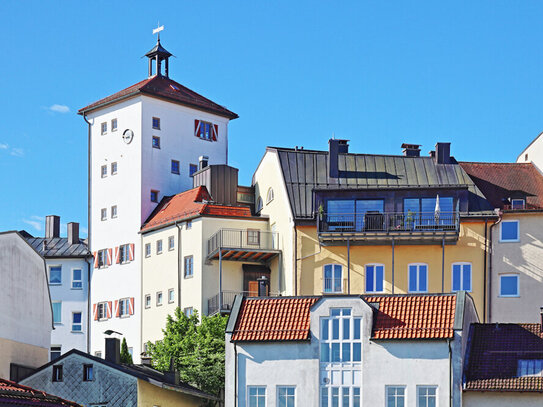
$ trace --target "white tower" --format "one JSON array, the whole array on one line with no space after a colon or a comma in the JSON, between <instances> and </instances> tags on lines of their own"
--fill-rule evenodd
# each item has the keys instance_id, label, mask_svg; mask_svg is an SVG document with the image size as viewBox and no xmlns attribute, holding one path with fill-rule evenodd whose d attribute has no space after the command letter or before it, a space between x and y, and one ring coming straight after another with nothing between
<instances>
[{"instance_id":1,"label":"white tower","mask_svg":"<svg viewBox=\"0 0 543 407\"><path fill-rule=\"evenodd\" d=\"M104 355L104 331L117 331L125 337L136 363L140 360L141 326L141 259L143 255L139 230L164 195L172 195L192 187L192 174L197 168L200 156L207 156L210 164L227 164L228 140L228 123L238 115L185 87L169 78L169 52L163 48L159 37L156 46L145 55L149 58L149 74L147 79L79 110L88 124L89 162L89 246L95 257L91 285L91 353Z\"/></svg>"}]
</instances>

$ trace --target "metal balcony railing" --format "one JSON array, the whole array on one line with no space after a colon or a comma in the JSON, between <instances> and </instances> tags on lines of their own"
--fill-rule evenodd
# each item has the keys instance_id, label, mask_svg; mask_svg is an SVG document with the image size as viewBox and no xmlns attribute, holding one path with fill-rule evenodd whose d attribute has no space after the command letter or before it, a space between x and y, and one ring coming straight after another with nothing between
<instances>
[{"instance_id":1,"label":"metal balcony railing","mask_svg":"<svg viewBox=\"0 0 543 407\"><path fill-rule=\"evenodd\" d=\"M219 293L212 297L208 299L208 315L213 315L219 312L224 313L228 313L231 311L236 295L243 295L247 297L253 297L259 295L255 292L243 291L222 291L222 293ZM278 293L269 293L268 296L278 296Z\"/></svg>"},{"instance_id":2,"label":"metal balcony railing","mask_svg":"<svg viewBox=\"0 0 543 407\"><path fill-rule=\"evenodd\" d=\"M273 232L264 231L255 229L221 229L208 239L207 246L207 254L208 256L215 252L220 248L240 249L249 250L278 250L278 234Z\"/></svg>"},{"instance_id":3,"label":"metal balcony railing","mask_svg":"<svg viewBox=\"0 0 543 407\"><path fill-rule=\"evenodd\" d=\"M370 212L362 213L324 213L317 215L318 229L319 233L340 233L344 232L365 233L419 232L454 231L459 231L459 212L410 212L405 213L401 212Z\"/></svg>"}]
</instances>

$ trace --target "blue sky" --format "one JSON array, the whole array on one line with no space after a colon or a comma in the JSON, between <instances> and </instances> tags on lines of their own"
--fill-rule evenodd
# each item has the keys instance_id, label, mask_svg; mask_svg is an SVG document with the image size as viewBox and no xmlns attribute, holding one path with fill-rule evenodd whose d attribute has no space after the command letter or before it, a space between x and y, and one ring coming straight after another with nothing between
<instances>
[{"instance_id":1,"label":"blue sky","mask_svg":"<svg viewBox=\"0 0 543 407\"><path fill-rule=\"evenodd\" d=\"M161 38L166 48L177 56L171 63L171 77L241 115L230 124L230 164L240 168L240 182L247 185L267 145L325 149L330 136L350 139L352 152L399 154L401 142L421 143L425 154L438 141L451 141L452 154L460 161L514 161L522 149L543 130L542 99L543 91L543 1L476 1L235 1L11 1L0 2L0 48L3 54L0 71L0 183L3 192L0 201L0 230L25 229L36 235L43 234L43 217L48 214L60 214L63 222L78 221L86 228L87 188L87 130L82 118L76 114L77 109L145 78L148 64L140 57L155 44L151 32L158 22L167 26Z\"/></svg>"}]
</instances>

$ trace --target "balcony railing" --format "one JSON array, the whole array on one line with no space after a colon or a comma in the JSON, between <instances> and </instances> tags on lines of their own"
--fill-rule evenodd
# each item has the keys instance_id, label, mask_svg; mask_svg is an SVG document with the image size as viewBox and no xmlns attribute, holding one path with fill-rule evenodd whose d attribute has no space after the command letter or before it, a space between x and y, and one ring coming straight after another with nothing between
<instances>
[{"instance_id":1,"label":"balcony railing","mask_svg":"<svg viewBox=\"0 0 543 407\"><path fill-rule=\"evenodd\" d=\"M219 312L224 313L230 313L235 299L236 295L243 295L247 297L253 297L259 295L255 292L243 291L222 291L222 293L216 295L208 299L208 315L213 315ZM278 296L278 293L270 293L269 296Z\"/></svg>"},{"instance_id":2,"label":"balcony railing","mask_svg":"<svg viewBox=\"0 0 543 407\"><path fill-rule=\"evenodd\" d=\"M274 250L278 250L278 234L273 232L264 231L255 229L221 229L210 238L207 243L207 255L209 256L216 252L221 248L244 250L251 251Z\"/></svg>"},{"instance_id":3,"label":"balcony railing","mask_svg":"<svg viewBox=\"0 0 543 407\"><path fill-rule=\"evenodd\" d=\"M347 213L323 213L318 215L318 228L319 234L323 234L331 236L336 235L347 234L360 237L369 236L389 235L402 236L447 233L457 233L459 229L459 212L412 212L410 211L406 213L402 212L383 212Z\"/></svg>"}]
</instances>

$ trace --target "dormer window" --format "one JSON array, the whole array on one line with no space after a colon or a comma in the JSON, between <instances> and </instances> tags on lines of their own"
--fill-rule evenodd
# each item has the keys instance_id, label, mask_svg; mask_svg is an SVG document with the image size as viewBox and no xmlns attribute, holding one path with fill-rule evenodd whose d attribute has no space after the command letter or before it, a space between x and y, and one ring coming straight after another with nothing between
<instances>
[{"instance_id":1,"label":"dormer window","mask_svg":"<svg viewBox=\"0 0 543 407\"><path fill-rule=\"evenodd\" d=\"M523 199L512 199L511 202L511 209L516 210L520 210L525 209L525 200Z\"/></svg>"},{"instance_id":2,"label":"dormer window","mask_svg":"<svg viewBox=\"0 0 543 407\"><path fill-rule=\"evenodd\" d=\"M518 371L517 376L520 377L539 376L543 376L543 359L519 359L518 362Z\"/></svg>"}]
</instances>

